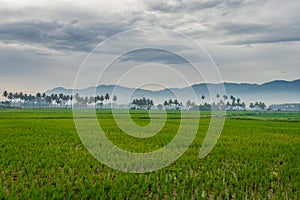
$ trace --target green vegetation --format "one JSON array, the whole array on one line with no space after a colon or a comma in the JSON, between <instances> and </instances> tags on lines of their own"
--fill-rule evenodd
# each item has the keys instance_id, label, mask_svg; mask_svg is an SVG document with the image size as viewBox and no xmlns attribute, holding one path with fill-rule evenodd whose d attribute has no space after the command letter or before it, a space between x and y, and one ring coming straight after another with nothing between
<instances>
[{"instance_id":1,"label":"green vegetation","mask_svg":"<svg viewBox=\"0 0 300 200\"><path fill-rule=\"evenodd\" d=\"M158 171L142 174L131 174L117 171L102 164L91 155L82 144L74 126L71 109L51 109L49 110L0 110L0 199L29 199L63 199L86 198L109 199L175 199L216 199L246 199L300 199L300 121L299 113L269 113L247 112L232 112L228 114L222 134L215 147L205 159L199 159L199 151L210 121L209 112L202 113L198 133L193 143L187 152L170 166ZM97 114L100 122L111 141L122 148L136 152L147 152L163 147L173 138L180 122L180 111L168 111L168 118L165 126L162 131L155 136L145 139L138 139L125 135L116 125L109 110L99 110ZM142 126L149 124L148 111L132 110L131 115L134 121Z\"/></svg>"}]
</instances>

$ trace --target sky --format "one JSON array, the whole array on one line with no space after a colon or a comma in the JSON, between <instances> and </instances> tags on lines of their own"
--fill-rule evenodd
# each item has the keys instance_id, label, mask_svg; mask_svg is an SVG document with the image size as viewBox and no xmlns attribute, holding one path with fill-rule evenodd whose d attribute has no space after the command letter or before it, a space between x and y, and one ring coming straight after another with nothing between
<instances>
[{"instance_id":1,"label":"sky","mask_svg":"<svg viewBox=\"0 0 300 200\"><path fill-rule=\"evenodd\" d=\"M55 87L73 88L80 67L84 61L90 65L98 67L97 73L90 68L89 72L80 75L84 83L75 86L83 88L95 85L94 80L105 67L105 60L113 60L117 58L110 70L102 80L101 84L113 84L119 81L125 86L134 87L147 77L153 77L153 82L158 83L161 79L168 83L168 87L182 87L186 86L164 71L154 70L147 64L154 63L178 70L189 80L188 84L204 82L213 82L262 83L274 80L294 80L300 78L300 1L296 0L283 1L277 0L196 0L168 0L164 1L150 0L90 0L82 1L58 0L54 1L46 0L0 0L0 91L6 90L14 92L21 91L31 93L42 92ZM201 70L208 68L209 56L213 59L222 78L205 77L202 79L196 76L191 67L179 56L183 54L202 66ZM174 33L171 37L154 33L141 34L130 30L142 29L146 27L154 27L161 28ZM96 60L85 60L86 56L101 42L109 41L110 37L116 39L104 48L100 46L95 53ZM180 38L180 34L184 35L201 45L204 50L200 53L186 44L184 39ZM137 66L143 66L145 70L137 70L128 81L120 81L119 78ZM146 48L125 53L120 51L132 46L134 43ZM169 48L180 53L175 55L164 50ZM130 39L122 40L125 31L130 31L127 35ZM154 44L159 45L161 49L147 48Z\"/></svg>"}]
</instances>

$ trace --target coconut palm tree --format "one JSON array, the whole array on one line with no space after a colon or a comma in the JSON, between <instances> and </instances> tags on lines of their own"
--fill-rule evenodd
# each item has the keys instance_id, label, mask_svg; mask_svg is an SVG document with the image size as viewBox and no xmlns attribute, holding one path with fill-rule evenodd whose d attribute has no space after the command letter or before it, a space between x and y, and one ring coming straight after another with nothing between
<instances>
[{"instance_id":1,"label":"coconut palm tree","mask_svg":"<svg viewBox=\"0 0 300 200\"><path fill-rule=\"evenodd\" d=\"M203 95L201 96L202 104L204 104L204 99L206 98L205 95Z\"/></svg>"},{"instance_id":2,"label":"coconut palm tree","mask_svg":"<svg viewBox=\"0 0 300 200\"><path fill-rule=\"evenodd\" d=\"M171 110L173 102L171 98L168 103L169 103L169 109Z\"/></svg>"},{"instance_id":3,"label":"coconut palm tree","mask_svg":"<svg viewBox=\"0 0 300 200\"><path fill-rule=\"evenodd\" d=\"M107 93L104 98L105 98L106 102L106 109L107 107L108 101L110 98L109 94Z\"/></svg>"},{"instance_id":4,"label":"coconut palm tree","mask_svg":"<svg viewBox=\"0 0 300 200\"><path fill-rule=\"evenodd\" d=\"M176 100L175 98L174 103L177 110L178 108L179 103L177 99Z\"/></svg>"},{"instance_id":5,"label":"coconut palm tree","mask_svg":"<svg viewBox=\"0 0 300 200\"><path fill-rule=\"evenodd\" d=\"M166 107L164 108L167 109L168 104L169 106L168 101L164 101L164 104L162 104Z\"/></svg>"},{"instance_id":6,"label":"coconut palm tree","mask_svg":"<svg viewBox=\"0 0 300 200\"><path fill-rule=\"evenodd\" d=\"M189 100L187 100L186 104L188 111L189 109L189 108L191 105L191 101Z\"/></svg>"},{"instance_id":7,"label":"coconut palm tree","mask_svg":"<svg viewBox=\"0 0 300 200\"><path fill-rule=\"evenodd\" d=\"M114 106L117 100L117 96L115 95L113 95L113 99L112 99L114 103L113 104L113 108L114 110Z\"/></svg>"},{"instance_id":8,"label":"coconut palm tree","mask_svg":"<svg viewBox=\"0 0 300 200\"><path fill-rule=\"evenodd\" d=\"M218 103L218 99L219 101L220 96L221 95L217 94L216 97Z\"/></svg>"},{"instance_id":9,"label":"coconut palm tree","mask_svg":"<svg viewBox=\"0 0 300 200\"><path fill-rule=\"evenodd\" d=\"M3 97L5 98L5 102L8 96L8 92L5 90L3 93Z\"/></svg>"}]
</instances>

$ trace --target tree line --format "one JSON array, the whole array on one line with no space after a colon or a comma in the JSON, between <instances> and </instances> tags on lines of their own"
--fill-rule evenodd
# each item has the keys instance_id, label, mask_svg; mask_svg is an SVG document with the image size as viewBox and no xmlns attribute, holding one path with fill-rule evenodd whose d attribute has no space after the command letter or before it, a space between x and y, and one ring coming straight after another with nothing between
<instances>
[{"instance_id":1,"label":"tree line","mask_svg":"<svg viewBox=\"0 0 300 200\"><path fill-rule=\"evenodd\" d=\"M93 96L80 96L78 93L74 95L66 95L62 93L58 94L53 94L49 95L45 93L38 93L34 95L21 92L11 93L13 92L4 91L2 95L5 99L5 101L1 103L1 107L15 107L19 106L28 107L70 107L73 105L77 107L87 107L92 105L98 108L114 108L118 99L119 98L115 95L111 98L109 94ZM204 95L200 96L201 103L197 105L188 99L185 105L177 99L172 99L166 100L162 103L157 105L157 109L178 110L184 109L191 110L246 110L246 104L239 98L232 95L231 96L225 95L222 96L218 94L215 97L216 101L210 103L206 102L206 96ZM144 97L139 99L133 99L129 104L129 109L142 109L149 110L154 107L154 100ZM263 102L251 102L248 107L252 110L265 110L267 105Z\"/></svg>"},{"instance_id":2,"label":"tree line","mask_svg":"<svg viewBox=\"0 0 300 200\"><path fill-rule=\"evenodd\" d=\"M103 108L107 108L110 100L110 96L107 92L105 95L89 96L82 97L78 93L74 95L66 95L62 93L58 94L53 94L49 95L45 93L39 93L39 92L35 95L25 93L21 92L11 93L13 92L4 91L2 95L6 101L2 102L2 106L9 107L21 106L26 107L67 107L72 105L84 107L94 104L97 107ZM117 100L117 96L113 95L111 104L113 107Z\"/></svg>"}]
</instances>

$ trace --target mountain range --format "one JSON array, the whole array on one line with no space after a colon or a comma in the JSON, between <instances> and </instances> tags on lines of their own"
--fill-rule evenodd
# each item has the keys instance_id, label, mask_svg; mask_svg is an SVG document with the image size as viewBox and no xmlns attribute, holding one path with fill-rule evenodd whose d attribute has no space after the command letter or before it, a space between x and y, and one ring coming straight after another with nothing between
<instances>
[{"instance_id":1,"label":"mountain range","mask_svg":"<svg viewBox=\"0 0 300 200\"><path fill-rule=\"evenodd\" d=\"M204 83L199 84L195 84L191 86L182 88L173 88L156 91L143 89L137 89L115 85L100 85L96 87L90 87L82 89L74 89L75 93L79 93L80 96L103 95L107 93L111 96L114 94L118 97L117 103L122 104L128 103L129 99L146 97L147 98L153 99L155 104L163 103L166 100L170 99L175 99L174 93L178 94L177 98L180 97L179 100L185 103L189 99L193 99L194 91L199 100L203 94L206 98L206 101L210 101L209 95L211 95L211 99L214 101L218 93L222 99L224 91L220 90L222 84ZM292 81L277 80L260 84L238 83L229 83L227 82L223 83L226 92L225 93L228 97L232 95L247 103L258 101L262 101L268 104L291 103L300 103L300 79ZM70 95L73 94L73 89L67 89L62 87L59 87L46 91L47 94L57 94L61 93ZM211 93L207 92L209 87Z\"/></svg>"}]
</instances>

